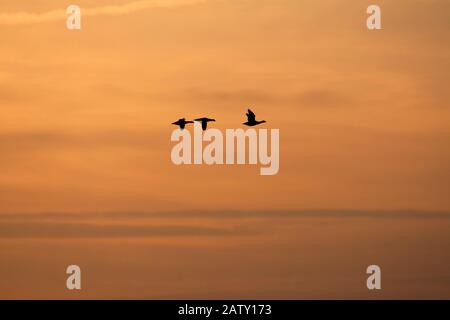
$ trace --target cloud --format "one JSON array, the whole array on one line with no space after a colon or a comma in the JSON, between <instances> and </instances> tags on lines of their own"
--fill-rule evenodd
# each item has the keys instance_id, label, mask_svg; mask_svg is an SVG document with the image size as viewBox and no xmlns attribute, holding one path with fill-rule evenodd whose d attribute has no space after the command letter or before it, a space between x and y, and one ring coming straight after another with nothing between
<instances>
[{"instance_id":1,"label":"cloud","mask_svg":"<svg viewBox=\"0 0 450 320\"><path fill-rule=\"evenodd\" d=\"M190 88L184 92L189 98L210 103L211 101L217 103L225 102L226 103L272 103L293 104L311 107L329 107L347 105L353 102L346 93L336 90L312 89L289 93L288 92L280 93L269 93L268 90L253 88L254 89L245 88L233 90L209 90L205 88Z\"/></svg>"},{"instance_id":2,"label":"cloud","mask_svg":"<svg viewBox=\"0 0 450 320\"><path fill-rule=\"evenodd\" d=\"M329 90L312 90L301 93L295 97L296 102L302 105L309 106L317 107L340 106L344 105L346 103L351 102L347 98L340 94L336 92Z\"/></svg>"},{"instance_id":3,"label":"cloud","mask_svg":"<svg viewBox=\"0 0 450 320\"><path fill-rule=\"evenodd\" d=\"M206 0L142 0L140 1L135 1L119 5L111 5L87 8L81 8L82 16L116 16L130 14L139 11L151 8L169 8L200 3ZM25 12L7 13L0 13L0 24L15 25L48 22L66 19L68 15L67 14L65 8L63 9L58 9L49 11L42 13Z\"/></svg>"},{"instance_id":4,"label":"cloud","mask_svg":"<svg viewBox=\"0 0 450 320\"><path fill-rule=\"evenodd\" d=\"M159 132L155 130L125 131L116 130L112 131L100 131L80 133L76 133L49 131L14 132L8 133L0 133L0 151L4 152L31 151L35 149L41 150L45 148L57 150L63 148L86 148L113 147L144 148L154 148L158 146L157 142L153 139Z\"/></svg>"},{"instance_id":5,"label":"cloud","mask_svg":"<svg viewBox=\"0 0 450 320\"><path fill-rule=\"evenodd\" d=\"M65 223L45 222L23 222L12 222L0 225L0 238L13 238L28 239L32 238L51 239L55 238L70 239L93 238L119 238L142 237L162 237L203 236L222 236L245 235L251 234L253 232L237 227L219 227L197 226L165 225L134 225L126 224L112 225L92 223L64 222Z\"/></svg>"},{"instance_id":6,"label":"cloud","mask_svg":"<svg viewBox=\"0 0 450 320\"><path fill-rule=\"evenodd\" d=\"M0 239L10 238L25 239L51 239L58 238L67 239L104 238L168 237L251 236L259 235L270 230L262 231L257 221L263 221L270 222L272 232L276 224L273 223L275 219L282 224L284 219L294 219L301 221L306 218L313 219L331 218L335 219L348 218L353 219L368 218L373 219L446 220L450 220L450 212L419 211L405 210L382 211L348 210L286 210L280 211L273 210L269 211L183 211L161 212L126 212L104 213L53 213L31 214L0 214Z\"/></svg>"},{"instance_id":7,"label":"cloud","mask_svg":"<svg viewBox=\"0 0 450 320\"><path fill-rule=\"evenodd\" d=\"M450 212L444 211L396 210L378 210L334 209L314 209L312 210L301 209L297 210L257 210L253 211L233 210L214 210L216 211L200 210L167 211L147 212L95 212L73 213L56 212L38 213L4 213L0 214L0 221L4 221L23 220L24 221L48 219L53 220L75 220L82 219L86 220L95 219L93 220L104 219L110 221L114 220L131 219L149 219L156 218L179 219L207 219L260 218L321 218L326 217L331 218L335 217L340 218L365 218L388 219L450 219Z\"/></svg>"},{"instance_id":8,"label":"cloud","mask_svg":"<svg viewBox=\"0 0 450 320\"><path fill-rule=\"evenodd\" d=\"M228 103L231 102L241 103L243 102L247 103L276 102L280 102L280 100L285 100L285 98L272 94L267 93L267 90L242 89L240 90L210 90L198 88L192 88L186 91L187 97L199 100L205 100L207 103L212 101L217 103L224 102Z\"/></svg>"}]
</instances>

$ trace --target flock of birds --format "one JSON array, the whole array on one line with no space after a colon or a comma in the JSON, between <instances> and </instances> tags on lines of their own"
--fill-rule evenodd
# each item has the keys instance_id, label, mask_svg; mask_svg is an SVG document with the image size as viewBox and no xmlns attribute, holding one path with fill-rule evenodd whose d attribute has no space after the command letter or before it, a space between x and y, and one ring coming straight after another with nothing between
<instances>
[{"instance_id":1,"label":"flock of birds","mask_svg":"<svg viewBox=\"0 0 450 320\"><path fill-rule=\"evenodd\" d=\"M184 118L182 118L171 124L179 126L182 131L185 128L186 124L193 123L194 123L194 121L201 122L203 131L204 130L206 130L208 122L214 122L217 120L205 117L201 117L203 118L198 118L193 121L189 121ZM255 126L266 122L265 120L257 121L255 115L249 108L246 114L247 118L247 122L242 123L248 126Z\"/></svg>"}]
</instances>

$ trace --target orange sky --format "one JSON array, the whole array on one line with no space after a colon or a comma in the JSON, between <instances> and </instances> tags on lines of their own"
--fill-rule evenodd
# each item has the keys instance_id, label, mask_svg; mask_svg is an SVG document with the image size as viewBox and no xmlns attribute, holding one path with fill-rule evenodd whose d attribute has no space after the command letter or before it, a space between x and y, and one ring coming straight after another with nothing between
<instances>
[{"instance_id":1,"label":"orange sky","mask_svg":"<svg viewBox=\"0 0 450 320\"><path fill-rule=\"evenodd\" d=\"M151 8L120 16L90 16L83 19L81 32L66 31L64 20L30 24L2 25L0 89L1 211L73 211L130 209L134 210L218 207L240 209L278 208L313 208L403 208L449 210L448 91L445 87L448 67L448 31L441 15L446 1L383 3L383 31L370 33L365 27L365 3L357 1L341 9L338 1L213 1L171 8ZM267 127L281 129L281 162L279 175L272 177L258 177L256 167L176 167L170 161L172 122L181 117L211 116L217 118L216 128L239 128L248 106L268 121ZM38 7L23 1L2 1L2 12L45 12L59 8L55 1L41 1ZM101 6L112 1L78 1L81 7Z\"/></svg>"},{"instance_id":2,"label":"orange sky","mask_svg":"<svg viewBox=\"0 0 450 320\"><path fill-rule=\"evenodd\" d=\"M0 6L0 192L0 214L18 214L22 223L29 223L22 215L47 213L156 212L195 210L237 211L326 209L387 210L411 209L426 212L450 212L450 148L448 71L450 66L448 25L450 4L447 0L376 1L382 8L382 31L369 31L365 26L367 1L309 0L243 0L163 1L103 0L76 0L77 5L91 13L82 17L82 31L68 31L60 12L74 1L41 0L36 2L21 0L2 0ZM181 117L191 118L205 116L217 119L213 126L222 130L241 127L248 106L267 122L265 128L280 128L280 170L277 176L259 176L259 166L176 166L170 161L172 122ZM430 234L449 225L439 219L428 221ZM8 257L19 264L22 259L19 255ZM449 255L437 255L444 262L449 263ZM400 234L409 234L412 230L400 227ZM361 229L354 229L355 237L362 234ZM113 14L106 6L116 5ZM13 240L0 241L4 247Z\"/></svg>"}]
</instances>

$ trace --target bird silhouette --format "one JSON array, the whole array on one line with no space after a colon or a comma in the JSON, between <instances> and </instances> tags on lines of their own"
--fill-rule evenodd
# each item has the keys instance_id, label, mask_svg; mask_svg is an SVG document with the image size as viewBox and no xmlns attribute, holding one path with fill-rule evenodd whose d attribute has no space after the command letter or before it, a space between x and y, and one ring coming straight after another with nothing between
<instances>
[{"instance_id":1,"label":"bird silhouette","mask_svg":"<svg viewBox=\"0 0 450 320\"><path fill-rule=\"evenodd\" d=\"M254 118L256 117L254 113L249 109L248 108L248 112L246 114L248 121L242 124L249 126L255 126L267 122L265 121L266 120L258 121Z\"/></svg>"},{"instance_id":2,"label":"bird silhouette","mask_svg":"<svg viewBox=\"0 0 450 320\"><path fill-rule=\"evenodd\" d=\"M182 131L185 128L186 124L191 123L193 123L193 121L186 121L185 118L182 118L176 121L171 124L175 125L179 126Z\"/></svg>"},{"instance_id":3,"label":"bird silhouette","mask_svg":"<svg viewBox=\"0 0 450 320\"><path fill-rule=\"evenodd\" d=\"M202 123L202 127L203 131L207 129L207 123L213 121L217 121L214 119L212 119L204 117L202 118L194 119L194 121L197 121Z\"/></svg>"}]
</instances>

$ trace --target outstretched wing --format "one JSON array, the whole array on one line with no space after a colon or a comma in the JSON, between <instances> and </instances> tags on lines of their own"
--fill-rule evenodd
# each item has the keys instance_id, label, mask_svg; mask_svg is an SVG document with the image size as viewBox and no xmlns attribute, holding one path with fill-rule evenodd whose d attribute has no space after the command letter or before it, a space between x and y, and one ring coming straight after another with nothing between
<instances>
[{"instance_id":1,"label":"outstretched wing","mask_svg":"<svg viewBox=\"0 0 450 320\"><path fill-rule=\"evenodd\" d=\"M255 117L256 117L254 113L249 109L248 108L248 113L246 113L247 117L249 122L251 122L255 121Z\"/></svg>"}]
</instances>

